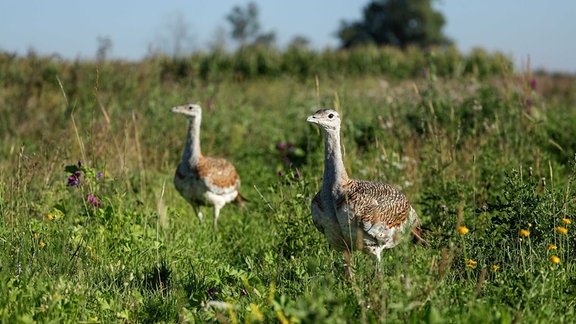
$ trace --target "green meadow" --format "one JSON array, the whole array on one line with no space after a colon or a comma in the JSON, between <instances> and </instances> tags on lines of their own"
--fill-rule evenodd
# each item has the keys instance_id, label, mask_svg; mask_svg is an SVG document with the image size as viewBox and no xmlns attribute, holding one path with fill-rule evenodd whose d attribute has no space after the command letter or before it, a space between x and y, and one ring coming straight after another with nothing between
<instances>
[{"instance_id":1,"label":"green meadow","mask_svg":"<svg viewBox=\"0 0 576 324\"><path fill-rule=\"evenodd\" d=\"M30 54L24 57L0 52L0 319L6 323L56 322L61 323L172 323L176 322L271 323L510 323L573 322L576 315L576 84L574 77L531 71L530 65L517 69L505 55L477 50L465 55L453 49L405 50L372 47L343 51L314 52L295 47L282 52L255 47L231 53L198 53L186 58L155 57L136 62L110 61L73 61ZM305 119L319 107L334 108L341 113L345 165L351 177L389 183L403 190L422 219L429 249L407 241L382 254L381 272L373 256L353 253L354 277L347 278L342 255L331 249L311 221L310 200L321 186L323 165L322 133ZM203 106L201 144L204 155L224 157L234 163L242 179L241 193L249 200L244 208L231 204L221 210L217 233L212 226L212 207L202 207L206 220L200 223L192 208L179 195L171 182L186 140L187 119L170 112L170 107L191 102Z\"/></svg>"}]
</instances>

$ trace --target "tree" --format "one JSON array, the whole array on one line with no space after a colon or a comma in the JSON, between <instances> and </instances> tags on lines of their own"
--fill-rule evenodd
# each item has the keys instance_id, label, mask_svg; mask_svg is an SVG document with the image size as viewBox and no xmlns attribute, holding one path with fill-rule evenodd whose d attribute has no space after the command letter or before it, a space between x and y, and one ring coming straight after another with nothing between
<instances>
[{"instance_id":1,"label":"tree","mask_svg":"<svg viewBox=\"0 0 576 324\"><path fill-rule=\"evenodd\" d=\"M447 45L452 42L441 32L446 20L442 14L432 8L432 0L372 0L363 10L363 20L355 22L342 22L338 33L343 49L364 44L391 45L404 48L409 45L416 45L422 47L433 45Z\"/></svg>"},{"instance_id":2,"label":"tree","mask_svg":"<svg viewBox=\"0 0 576 324\"><path fill-rule=\"evenodd\" d=\"M268 46L270 47L274 45L276 41L276 34L273 32L267 32L269 33L264 33L257 35L253 42L254 45L259 45Z\"/></svg>"},{"instance_id":3,"label":"tree","mask_svg":"<svg viewBox=\"0 0 576 324\"><path fill-rule=\"evenodd\" d=\"M308 47L310 44L310 40L307 38L306 37L297 35L292 38L288 45L289 48L294 48L292 47L299 48L308 48Z\"/></svg>"},{"instance_id":4,"label":"tree","mask_svg":"<svg viewBox=\"0 0 576 324\"><path fill-rule=\"evenodd\" d=\"M256 4L250 1L245 9L239 6L235 6L230 14L226 18L232 25L232 38L238 40L241 45L245 45L250 38L255 38L260 28L260 25L258 19L258 8Z\"/></svg>"},{"instance_id":5,"label":"tree","mask_svg":"<svg viewBox=\"0 0 576 324\"><path fill-rule=\"evenodd\" d=\"M242 47L252 44L253 45L273 46L276 40L276 34L272 31L265 33L260 33L259 12L257 5L253 2L249 2L245 9L239 6L235 6L230 14L225 18L232 24L232 38L238 41Z\"/></svg>"},{"instance_id":6,"label":"tree","mask_svg":"<svg viewBox=\"0 0 576 324\"><path fill-rule=\"evenodd\" d=\"M105 37L97 37L98 47L97 46L96 57L97 61L101 62L105 61L108 56L108 54L111 50L113 46L112 40L107 36L103 36Z\"/></svg>"}]
</instances>

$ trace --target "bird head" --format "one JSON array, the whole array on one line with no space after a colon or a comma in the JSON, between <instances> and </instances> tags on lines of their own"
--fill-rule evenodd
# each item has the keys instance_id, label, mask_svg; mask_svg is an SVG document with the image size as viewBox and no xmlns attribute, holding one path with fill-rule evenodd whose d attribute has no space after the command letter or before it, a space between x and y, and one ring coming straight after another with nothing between
<instances>
[{"instance_id":1,"label":"bird head","mask_svg":"<svg viewBox=\"0 0 576 324\"><path fill-rule=\"evenodd\" d=\"M317 111L312 115L307 118L307 122L315 123L321 128L327 131L330 130L335 130L339 129L341 121L339 114L335 111L331 109L321 109Z\"/></svg>"},{"instance_id":2,"label":"bird head","mask_svg":"<svg viewBox=\"0 0 576 324\"><path fill-rule=\"evenodd\" d=\"M201 112L202 110L200 106L196 104L185 104L187 105L182 105L173 107L171 110L172 112L182 114L188 117L189 118L193 118L201 116Z\"/></svg>"}]
</instances>

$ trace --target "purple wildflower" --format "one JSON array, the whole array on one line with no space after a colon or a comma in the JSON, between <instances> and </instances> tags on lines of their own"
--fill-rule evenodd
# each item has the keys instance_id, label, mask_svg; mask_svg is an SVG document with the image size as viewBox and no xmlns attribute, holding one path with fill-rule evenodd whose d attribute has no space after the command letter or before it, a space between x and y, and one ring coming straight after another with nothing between
<instances>
[{"instance_id":1,"label":"purple wildflower","mask_svg":"<svg viewBox=\"0 0 576 324\"><path fill-rule=\"evenodd\" d=\"M278 170L278 174L281 178L284 174L283 170Z\"/></svg>"},{"instance_id":2,"label":"purple wildflower","mask_svg":"<svg viewBox=\"0 0 576 324\"><path fill-rule=\"evenodd\" d=\"M488 206L485 204L482 205L482 209L485 213L488 209Z\"/></svg>"},{"instance_id":3,"label":"purple wildflower","mask_svg":"<svg viewBox=\"0 0 576 324\"><path fill-rule=\"evenodd\" d=\"M79 186L80 183L79 182L82 174L80 170L78 170L68 177L68 186L72 186L76 187Z\"/></svg>"},{"instance_id":4,"label":"purple wildflower","mask_svg":"<svg viewBox=\"0 0 576 324\"><path fill-rule=\"evenodd\" d=\"M88 195L87 198L88 203L96 207L100 207L102 202L98 201L97 197L92 195Z\"/></svg>"},{"instance_id":5,"label":"purple wildflower","mask_svg":"<svg viewBox=\"0 0 576 324\"><path fill-rule=\"evenodd\" d=\"M82 166L82 160L79 160L78 163L78 167L81 168Z\"/></svg>"},{"instance_id":6,"label":"purple wildflower","mask_svg":"<svg viewBox=\"0 0 576 324\"><path fill-rule=\"evenodd\" d=\"M296 171L293 175L293 177L295 180L299 180L301 177L301 175L299 171L297 169Z\"/></svg>"},{"instance_id":7,"label":"purple wildflower","mask_svg":"<svg viewBox=\"0 0 576 324\"><path fill-rule=\"evenodd\" d=\"M68 177L68 181L67 185L69 186L73 186L74 187L79 186L79 180L75 175L71 175Z\"/></svg>"},{"instance_id":8,"label":"purple wildflower","mask_svg":"<svg viewBox=\"0 0 576 324\"><path fill-rule=\"evenodd\" d=\"M286 144L282 142L277 142L276 145L276 149L282 151L284 151L286 148Z\"/></svg>"},{"instance_id":9,"label":"purple wildflower","mask_svg":"<svg viewBox=\"0 0 576 324\"><path fill-rule=\"evenodd\" d=\"M440 207L440 209L444 212L448 211L447 210L447 206L444 204L443 203Z\"/></svg>"},{"instance_id":10,"label":"purple wildflower","mask_svg":"<svg viewBox=\"0 0 576 324\"><path fill-rule=\"evenodd\" d=\"M537 86L537 80L534 78L533 77L530 81L530 86L532 90L536 90Z\"/></svg>"},{"instance_id":11,"label":"purple wildflower","mask_svg":"<svg viewBox=\"0 0 576 324\"><path fill-rule=\"evenodd\" d=\"M96 178L98 179L102 177L103 175L103 174L101 171L97 173Z\"/></svg>"},{"instance_id":12,"label":"purple wildflower","mask_svg":"<svg viewBox=\"0 0 576 324\"><path fill-rule=\"evenodd\" d=\"M241 293L244 297L245 296L248 294L246 290L244 289L242 289Z\"/></svg>"},{"instance_id":13,"label":"purple wildflower","mask_svg":"<svg viewBox=\"0 0 576 324\"><path fill-rule=\"evenodd\" d=\"M215 295L217 291L216 288L211 288L207 290L208 295L213 296Z\"/></svg>"}]
</instances>

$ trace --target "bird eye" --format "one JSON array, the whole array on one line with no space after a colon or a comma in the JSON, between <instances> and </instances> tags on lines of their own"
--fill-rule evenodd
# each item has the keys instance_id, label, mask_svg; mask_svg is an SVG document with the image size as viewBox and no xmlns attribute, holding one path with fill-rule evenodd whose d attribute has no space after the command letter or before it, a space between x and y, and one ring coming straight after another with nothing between
<instances>
[{"instance_id":1,"label":"bird eye","mask_svg":"<svg viewBox=\"0 0 576 324\"><path fill-rule=\"evenodd\" d=\"M334 114L330 113L328 116L329 119L332 119L334 116Z\"/></svg>"},{"instance_id":2,"label":"bird eye","mask_svg":"<svg viewBox=\"0 0 576 324\"><path fill-rule=\"evenodd\" d=\"M190 106L188 108L189 110L193 110L191 109L194 107Z\"/></svg>"}]
</instances>

